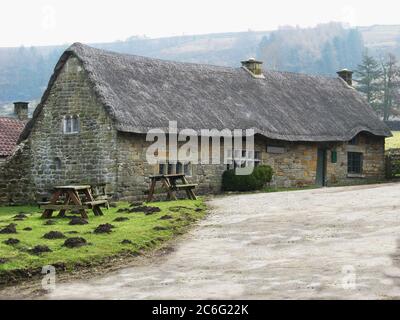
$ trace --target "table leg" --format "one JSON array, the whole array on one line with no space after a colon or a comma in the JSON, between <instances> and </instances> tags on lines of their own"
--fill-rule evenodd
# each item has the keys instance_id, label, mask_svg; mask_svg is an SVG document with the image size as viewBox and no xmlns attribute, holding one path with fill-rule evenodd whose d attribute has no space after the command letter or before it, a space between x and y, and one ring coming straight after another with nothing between
<instances>
[{"instance_id":1,"label":"table leg","mask_svg":"<svg viewBox=\"0 0 400 320\"><path fill-rule=\"evenodd\" d=\"M188 189L187 192L188 198L194 200L198 199L197 198L193 190L192 189ZM188 184L188 181L184 175L182 178L183 185L184 184Z\"/></svg>"},{"instance_id":2,"label":"table leg","mask_svg":"<svg viewBox=\"0 0 400 320\"><path fill-rule=\"evenodd\" d=\"M164 181L167 191L168 194L167 199L170 200L177 200L177 198L175 192L174 190L173 192L173 186L174 182L172 182L167 178L165 178Z\"/></svg>"},{"instance_id":3,"label":"table leg","mask_svg":"<svg viewBox=\"0 0 400 320\"><path fill-rule=\"evenodd\" d=\"M59 211L58 217L65 217L66 210L64 209L63 209ZM64 205L68 205L70 201L70 198L68 192L65 197L66 197L64 203Z\"/></svg>"},{"instance_id":4,"label":"table leg","mask_svg":"<svg viewBox=\"0 0 400 320\"><path fill-rule=\"evenodd\" d=\"M148 198L147 197L147 202L151 202L153 198L156 182L155 179L152 179L151 184L149 191Z\"/></svg>"},{"instance_id":5,"label":"table leg","mask_svg":"<svg viewBox=\"0 0 400 320\"><path fill-rule=\"evenodd\" d=\"M62 192L60 190L56 190L53 194L53 195L50 201L50 204L56 204ZM52 217L52 214L54 210L48 209L44 210L44 211L42 215L42 219L43 218L47 219Z\"/></svg>"},{"instance_id":6,"label":"table leg","mask_svg":"<svg viewBox=\"0 0 400 320\"><path fill-rule=\"evenodd\" d=\"M77 192L73 190L70 190L68 193L70 197L74 204L78 205L82 205L82 203ZM82 218L88 218L87 214L85 209L81 209L80 212Z\"/></svg>"}]
</instances>

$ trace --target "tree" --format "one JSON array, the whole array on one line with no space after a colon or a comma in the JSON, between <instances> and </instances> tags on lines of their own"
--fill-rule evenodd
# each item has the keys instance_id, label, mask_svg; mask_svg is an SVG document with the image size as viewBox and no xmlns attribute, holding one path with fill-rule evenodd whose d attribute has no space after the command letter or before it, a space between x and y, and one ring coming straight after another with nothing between
<instances>
[{"instance_id":1,"label":"tree","mask_svg":"<svg viewBox=\"0 0 400 320\"><path fill-rule=\"evenodd\" d=\"M382 70L382 89L383 97L382 101L383 119L384 121L388 120L391 114L393 109L398 101L398 93L400 86L400 70L397 64L396 57L392 54L388 54L387 59L381 62Z\"/></svg>"},{"instance_id":2,"label":"tree","mask_svg":"<svg viewBox=\"0 0 400 320\"><path fill-rule=\"evenodd\" d=\"M373 57L369 55L367 49L363 55L361 64L359 64L355 72L357 84L357 89L364 94L369 104L370 104L377 112L380 106L379 100L380 98L381 88L380 84L382 73L381 67L377 61Z\"/></svg>"}]
</instances>

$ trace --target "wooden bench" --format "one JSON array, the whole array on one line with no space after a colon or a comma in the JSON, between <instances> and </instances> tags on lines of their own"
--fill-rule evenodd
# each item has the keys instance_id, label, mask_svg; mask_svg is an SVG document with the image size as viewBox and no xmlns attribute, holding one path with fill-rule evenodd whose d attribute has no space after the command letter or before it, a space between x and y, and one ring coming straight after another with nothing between
<instances>
[{"instance_id":1,"label":"wooden bench","mask_svg":"<svg viewBox=\"0 0 400 320\"><path fill-rule=\"evenodd\" d=\"M150 176L150 180L151 182L148 194L147 201L148 202L152 201L155 191L157 182L161 182L162 186L167 193L167 200L178 200L174 192L182 190L186 192L188 199L196 200L196 196L193 190L196 188L197 184L189 184L184 174L165 174L159 175ZM177 180L181 180L181 184L177 184Z\"/></svg>"},{"instance_id":2,"label":"wooden bench","mask_svg":"<svg viewBox=\"0 0 400 320\"><path fill-rule=\"evenodd\" d=\"M178 185L172 185L172 189L177 190L178 190L195 189L197 186L197 184L182 184Z\"/></svg>"}]
</instances>

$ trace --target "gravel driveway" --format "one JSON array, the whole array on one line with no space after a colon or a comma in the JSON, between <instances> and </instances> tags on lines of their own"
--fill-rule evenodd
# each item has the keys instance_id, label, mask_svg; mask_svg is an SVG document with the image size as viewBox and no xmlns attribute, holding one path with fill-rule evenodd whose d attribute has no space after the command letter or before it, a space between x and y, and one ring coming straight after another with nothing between
<instances>
[{"instance_id":1,"label":"gravel driveway","mask_svg":"<svg viewBox=\"0 0 400 320\"><path fill-rule=\"evenodd\" d=\"M189 233L179 240L171 253L150 260L145 263L122 269L105 276L58 285L56 290L43 298L168 299L272 299L279 298L290 299L329 298L340 299L399 298L400 292L400 184L382 184L365 186L330 188L289 192L225 196L209 200L210 215Z\"/></svg>"}]
</instances>

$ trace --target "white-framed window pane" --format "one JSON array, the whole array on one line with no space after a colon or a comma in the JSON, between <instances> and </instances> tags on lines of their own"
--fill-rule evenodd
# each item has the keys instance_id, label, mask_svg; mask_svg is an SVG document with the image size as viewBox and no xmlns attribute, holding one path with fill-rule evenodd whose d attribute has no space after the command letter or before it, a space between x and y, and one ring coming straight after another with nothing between
<instances>
[{"instance_id":1,"label":"white-framed window pane","mask_svg":"<svg viewBox=\"0 0 400 320\"><path fill-rule=\"evenodd\" d=\"M184 174L187 176L191 176L192 174L191 164L190 163L186 163L185 165L184 163Z\"/></svg>"},{"instance_id":2,"label":"white-framed window pane","mask_svg":"<svg viewBox=\"0 0 400 320\"><path fill-rule=\"evenodd\" d=\"M78 117L74 117L70 120L72 120L72 123L71 128L72 132L76 133L79 132L79 119Z\"/></svg>"}]
</instances>

